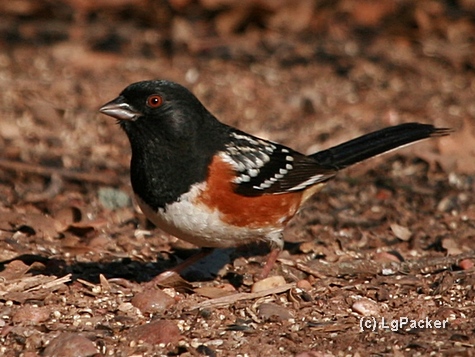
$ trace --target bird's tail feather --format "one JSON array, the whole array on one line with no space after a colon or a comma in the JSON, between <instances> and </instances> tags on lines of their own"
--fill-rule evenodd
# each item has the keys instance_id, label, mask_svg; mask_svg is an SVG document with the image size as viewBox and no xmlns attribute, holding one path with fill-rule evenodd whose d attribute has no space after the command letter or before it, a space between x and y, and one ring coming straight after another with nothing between
<instances>
[{"instance_id":1,"label":"bird's tail feather","mask_svg":"<svg viewBox=\"0 0 475 357\"><path fill-rule=\"evenodd\" d=\"M344 143L311 155L309 156L316 160L323 166L327 166L339 170L367 159L408 144L431 137L435 137L448 135L453 130L446 128L437 128L432 125L416 123L407 123L385 128L359 137Z\"/></svg>"}]
</instances>

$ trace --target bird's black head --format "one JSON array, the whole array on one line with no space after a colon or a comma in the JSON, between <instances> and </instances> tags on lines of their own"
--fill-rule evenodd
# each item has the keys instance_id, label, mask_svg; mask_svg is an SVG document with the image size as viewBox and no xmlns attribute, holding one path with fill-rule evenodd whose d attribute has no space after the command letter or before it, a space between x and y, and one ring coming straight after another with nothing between
<instances>
[{"instance_id":1,"label":"bird's black head","mask_svg":"<svg viewBox=\"0 0 475 357\"><path fill-rule=\"evenodd\" d=\"M183 144L183 141L191 141L203 127L215 126L216 120L203 106L197 98L186 88L176 83L164 80L141 81L130 85L121 92L120 96L100 108L101 113L117 118L122 128L126 131L132 144L137 140L141 141L145 139L163 141L163 144Z\"/></svg>"},{"instance_id":2,"label":"bird's black head","mask_svg":"<svg viewBox=\"0 0 475 357\"><path fill-rule=\"evenodd\" d=\"M208 173L207 168L214 154L223 149L228 135L229 127L221 123L211 114L204 107L192 93L181 85L165 80L155 80L134 83L125 88L119 96L101 107L101 112L117 119L129 138L132 149L131 172L132 184L136 193L151 206L156 208L173 201L180 194L188 191L190 186L205 179Z\"/></svg>"}]
</instances>

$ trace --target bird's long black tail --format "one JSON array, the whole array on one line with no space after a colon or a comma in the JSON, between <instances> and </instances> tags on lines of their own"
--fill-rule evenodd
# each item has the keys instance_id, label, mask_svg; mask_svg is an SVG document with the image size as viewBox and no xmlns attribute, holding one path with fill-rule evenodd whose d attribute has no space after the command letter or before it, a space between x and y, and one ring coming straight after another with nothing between
<instances>
[{"instance_id":1,"label":"bird's long black tail","mask_svg":"<svg viewBox=\"0 0 475 357\"><path fill-rule=\"evenodd\" d=\"M435 137L448 135L453 130L445 128L437 128L432 125L416 123L408 123L390 127L367 134L328 149L316 153L309 156L315 159L323 166L330 167L338 170L359 162L405 145L424 139L431 137Z\"/></svg>"}]
</instances>

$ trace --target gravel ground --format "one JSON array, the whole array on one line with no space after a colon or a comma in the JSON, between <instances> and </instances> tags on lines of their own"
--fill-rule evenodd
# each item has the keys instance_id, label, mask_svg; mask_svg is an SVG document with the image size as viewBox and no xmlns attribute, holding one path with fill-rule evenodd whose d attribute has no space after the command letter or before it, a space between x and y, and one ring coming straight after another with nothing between
<instances>
[{"instance_id":1,"label":"gravel ground","mask_svg":"<svg viewBox=\"0 0 475 357\"><path fill-rule=\"evenodd\" d=\"M25 1L0 4L0 315L0 354L6 356L309 356L473 356L475 343L475 200L475 19L473 2L412 1L303 1L299 2L233 1L97 1L94 6L82 1ZM113 121L96 110L133 81L162 77L187 85L222 122L309 154L376 129L405 122L418 121L456 129L452 136L426 141L347 169L307 203L285 230L286 245L269 280L255 282L269 251L263 245L217 251L164 286L151 288L146 282L196 252L196 248L154 229L134 204L128 176L130 153L126 136Z\"/></svg>"}]
</instances>

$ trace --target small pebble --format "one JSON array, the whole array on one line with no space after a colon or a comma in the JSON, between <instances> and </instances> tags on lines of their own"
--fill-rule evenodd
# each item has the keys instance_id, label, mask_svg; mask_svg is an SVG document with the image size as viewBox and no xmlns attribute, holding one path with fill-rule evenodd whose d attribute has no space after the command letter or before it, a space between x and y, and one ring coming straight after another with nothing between
<instances>
[{"instance_id":1,"label":"small pebble","mask_svg":"<svg viewBox=\"0 0 475 357\"><path fill-rule=\"evenodd\" d=\"M99 189L98 194L100 203L107 209L114 210L119 208L126 207L130 206L132 202L128 194L121 190L110 187L104 187Z\"/></svg>"},{"instance_id":2,"label":"small pebble","mask_svg":"<svg viewBox=\"0 0 475 357\"><path fill-rule=\"evenodd\" d=\"M180 330L174 322L167 320L155 320L150 323L135 327L129 330L128 336L131 340L138 341L140 340L153 345L162 343L167 344L175 344L180 340L181 336Z\"/></svg>"},{"instance_id":3,"label":"small pebble","mask_svg":"<svg viewBox=\"0 0 475 357\"><path fill-rule=\"evenodd\" d=\"M92 356L98 353L98 351L92 341L81 335L76 333L62 333L48 344L43 353L42 356L47 357L55 357L59 356L64 357L87 357Z\"/></svg>"},{"instance_id":4,"label":"small pebble","mask_svg":"<svg viewBox=\"0 0 475 357\"><path fill-rule=\"evenodd\" d=\"M297 287L303 290L308 291L312 289L312 285L311 284L308 280L304 279L303 280L299 280L296 284L296 288Z\"/></svg>"},{"instance_id":5,"label":"small pebble","mask_svg":"<svg viewBox=\"0 0 475 357\"><path fill-rule=\"evenodd\" d=\"M389 268L384 268L381 270L381 274L384 276L388 276L396 274L397 271L393 269Z\"/></svg>"},{"instance_id":6,"label":"small pebble","mask_svg":"<svg viewBox=\"0 0 475 357\"><path fill-rule=\"evenodd\" d=\"M361 315L366 316L376 316L380 314L380 310L378 304L375 302L371 300L364 298L356 301L355 301L351 307L354 312L356 312Z\"/></svg>"},{"instance_id":7,"label":"small pebble","mask_svg":"<svg viewBox=\"0 0 475 357\"><path fill-rule=\"evenodd\" d=\"M287 283L286 282L283 276L272 276L258 281L254 283L251 290L253 293L262 291L274 288L285 285Z\"/></svg>"},{"instance_id":8,"label":"small pebble","mask_svg":"<svg viewBox=\"0 0 475 357\"><path fill-rule=\"evenodd\" d=\"M164 311L170 307L175 303L175 300L167 294L162 291L158 289L148 289L138 293L131 300L132 305L136 307L143 313L159 313Z\"/></svg>"},{"instance_id":9,"label":"small pebble","mask_svg":"<svg viewBox=\"0 0 475 357\"><path fill-rule=\"evenodd\" d=\"M472 260L468 259L462 259L458 264L459 267L463 270L468 270L474 267L474 262Z\"/></svg>"},{"instance_id":10,"label":"small pebble","mask_svg":"<svg viewBox=\"0 0 475 357\"><path fill-rule=\"evenodd\" d=\"M411 238L412 234L412 233L407 227L399 225L399 224L394 223L389 226L397 238L403 241L407 241Z\"/></svg>"},{"instance_id":11,"label":"small pebble","mask_svg":"<svg viewBox=\"0 0 475 357\"><path fill-rule=\"evenodd\" d=\"M450 255L458 255L463 253L463 250L461 249L459 244L455 239L451 238L444 238L442 241L442 247L447 250L447 254Z\"/></svg>"},{"instance_id":12,"label":"small pebble","mask_svg":"<svg viewBox=\"0 0 475 357\"><path fill-rule=\"evenodd\" d=\"M289 320L293 318L293 317L289 310L283 306L272 303L262 303L258 309L258 316L264 320Z\"/></svg>"},{"instance_id":13,"label":"small pebble","mask_svg":"<svg viewBox=\"0 0 475 357\"><path fill-rule=\"evenodd\" d=\"M441 212L448 212L456 208L458 204L457 203L457 198L452 196L447 196L442 199L439 202L437 206L437 210Z\"/></svg>"},{"instance_id":14,"label":"small pebble","mask_svg":"<svg viewBox=\"0 0 475 357\"><path fill-rule=\"evenodd\" d=\"M49 319L51 310L47 307L37 307L29 305L22 306L18 311L16 311L12 318L12 322L19 324L34 325L45 321Z\"/></svg>"}]
</instances>

